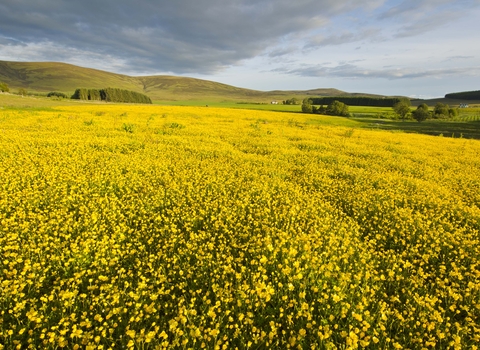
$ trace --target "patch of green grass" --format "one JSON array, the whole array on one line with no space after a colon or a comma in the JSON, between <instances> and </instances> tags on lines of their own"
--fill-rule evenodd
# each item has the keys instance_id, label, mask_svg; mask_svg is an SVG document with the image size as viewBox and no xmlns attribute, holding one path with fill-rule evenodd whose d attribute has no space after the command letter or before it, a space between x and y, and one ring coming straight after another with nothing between
<instances>
[{"instance_id":1,"label":"patch of green grass","mask_svg":"<svg viewBox=\"0 0 480 350\"><path fill-rule=\"evenodd\" d=\"M325 125L336 126L360 128L364 126L355 119L343 117L334 116L320 115L312 115L312 118L307 119L307 123L311 125Z\"/></svg>"},{"instance_id":2,"label":"patch of green grass","mask_svg":"<svg viewBox=\"0 0 480 350\"><path fill-rule=\"evenodd\" d=\"M276 105L268 103L255 103L228 101L223 101L207 100L203 99L201 100L192 100L170 101L154 101L154 104L160 105L183 106L215 107L224 108L246 109L253 110L264 110L268 111L289 112L301 112L301 105L286 105L280 104Z\"/></svg>"},{"instance_id":3,"label":"patch of green grass","mask_svg":"<svg viewBox=\"0 0 480 350\"><path fill-rule=\"evenodd\" d=\"M360 127L374 129L383 130L400 131L410 133L415 133L439 136L459 138L476 139L480 140L480 120L470 121L431 120L428 120L420 123L413 120L402 121L366 118L352 118L357 122Z\"/></svg>"}]
</instances>

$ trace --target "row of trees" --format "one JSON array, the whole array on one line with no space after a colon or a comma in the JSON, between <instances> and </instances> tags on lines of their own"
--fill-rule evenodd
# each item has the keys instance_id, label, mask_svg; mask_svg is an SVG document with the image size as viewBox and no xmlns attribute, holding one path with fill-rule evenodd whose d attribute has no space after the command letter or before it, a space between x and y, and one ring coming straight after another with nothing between
<instances>
[{"instance_id":1,"label":"row of trees","mask_svg":"<svg viewBox=\"0 0 480 350\"><path fill-rule=\"evenodd\" d=\"M445 98L455 99L470 100L480 100L480 90L475 90L477 91L470 91L454 93L450 93L445 95Z\"/></svg>"},{"instance_id":2,"label":"row of trees","mask_svg":"<svg viewBox=\"0 0 480 350\"><path fill-rule=\"evenodd\" d=\"M283 102L284 105L298 105L302 102L300 100L294 97L293 98L285 100Z\"/></svg>"},{"instance_id":3,"label":"row of trees","mask_svg":"<svg viewBox=\"0 0 480 350\"><path fill-rule=\"evenodd\" d=\"M147 96L143 94L137 92L115 88L95 89L78 88L74 93L71 98L74 99L86 100L101 101L112 102L131 103L135 103L152 104L151 99Z\"/></svg>"},{"instance_id":4,"label":"row of trees","mask_svg":"<svg viewBox=\"0 0 480 350\"><path fill-rule=\"evenodd\" d=\"M313 105L313 99L307 98L303 100L302 107L302 112L304 113L323 114L335 116L348 116L349 114L348 107L345 103L335 100L330 103L326 108L322 104L319 108Z\"/></svg>"},{"instance_id":5,"label":"row of trees","mask_svg":"<svg viewBox=\"0 0 480 350\"><path fill-rule=\"evenodd\" d=\"M339 96L335 97L320 97L310 98L312 105L328 105L335 101L341 102L350 106L362 106L385 107L392 107L396 104L400 102L408 99L409 98L393 97L378 97L356 96Z\"/></svg>"},{"instance_id":6,"label":"row of trees","mask_svg":"<svg viewBox=\"0 0 480 350\"><path fill-rule=\"evenodd\" d=\"M432 111L424 102L412 111L411 105L411 100L404 98L399 100L392 107L396 115L401 119L410 119L412 118L420 122L429 119L447 119L452 118L458 115L458 110L454 108L450 108L448 104L438 103L435 106ZM314 98L307 98L303 100L302 107L302 112L304 113L323 114L337 116L349 116L348 105L340 101L336 100L331 101L326 108L322 105L318 107L314 105L320 99Z\"/></svg>"},{"instance_id":7,"label":"row of trees","mask_svg":"<svg viewBox=\"0 0 480 350\"><path fill-rule=\"evenodd\" d=\"M73 99L102 101L112 102L135 103L152 104L151 99L145 95L137 92L115 88L94 89L78 88L71 97ZM47 94L47 97L69 98L68 96L61 92L54 91ZM0 92L10 92L9 85L0 81ZM18 88L18 95L27 96L27 90L23 88Z\"/></svg>"},{"instance_id":8,"label":"row of trees","mask_svg":"<svg viewBox=\"0 0 480 350\"><path fill-rule=\"evenodd\" d=\"M431 112L429 108L424 102L415 109L412 113L410 100L405 100L400 102L399 102L393 106L394 112L402 119L410 119L410 117L420 122L430 118L437 119L447 119L455 117L458 115L458 109L450 108L448 104L437 103L434 108Z\"/></svg>"}]
</instances>

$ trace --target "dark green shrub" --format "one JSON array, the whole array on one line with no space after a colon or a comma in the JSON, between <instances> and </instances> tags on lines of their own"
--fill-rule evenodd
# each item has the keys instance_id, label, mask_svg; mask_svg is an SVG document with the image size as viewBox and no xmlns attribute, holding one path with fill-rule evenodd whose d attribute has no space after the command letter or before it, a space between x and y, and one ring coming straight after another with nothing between
<instances>
[{"instance_id":1,"label":"dark green shrub","mask_svg":"<svg viewBox=\"0 0 480 350\"><path fill-rule=\"evenodd\" d=\"M47 97L53 97L64 98L68 98L68 97L65 93L61 92L53 91L54 92L49 92L47 95Z\"/></svg>"}]
</instances>

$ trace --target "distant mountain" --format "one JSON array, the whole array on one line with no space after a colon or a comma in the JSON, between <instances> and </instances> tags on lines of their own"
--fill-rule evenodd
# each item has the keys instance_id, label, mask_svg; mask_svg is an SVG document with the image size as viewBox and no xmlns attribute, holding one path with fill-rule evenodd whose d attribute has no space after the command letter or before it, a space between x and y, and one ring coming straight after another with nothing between
<instances>
[{"instance_id":1,"label":"distant mountain","mask_svg":"<svg viewBox=\"0 0 480 350\"><path fill-rule=\"evenodd\" d=\"M293 97L302 98L310 96L381 96L377 95L354 93L348 93L340 90L327 88L301 91L296 90L288 91L270 91L266 92L236 87L216 82L193 78L161 75L136 77L113 73L95 69L81 67L65 63L47 62L22 62L0 61L0 81L8 84L11 89L26 88L29 92L46 93L53 91L59 91L70 95L78 88L99 88L112 87L134 91L146 94L153 100L218 100L268 102L272 100L285 100Z\"/></svg>"}]
</instances>

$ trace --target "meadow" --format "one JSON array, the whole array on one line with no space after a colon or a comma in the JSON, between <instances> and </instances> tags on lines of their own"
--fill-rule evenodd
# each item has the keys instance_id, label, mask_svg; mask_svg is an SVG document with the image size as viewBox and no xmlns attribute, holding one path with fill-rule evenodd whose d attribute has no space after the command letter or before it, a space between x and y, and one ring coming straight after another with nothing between
<instances>
[{"instance_id":1,"label":"meadow","mask_svg":"<svg viewBox=\"0 0 480 350\"><path fill-rule=\"evenodd\" d=\"M358 127L362 123L351 119L296 113L204 107L71 104L64 106L60 103L33 108L7 107L0 109L0 349L117 349L477 349L480 339L480 142L472 139L420 135Z\"/></svg>"}]
</instances>

